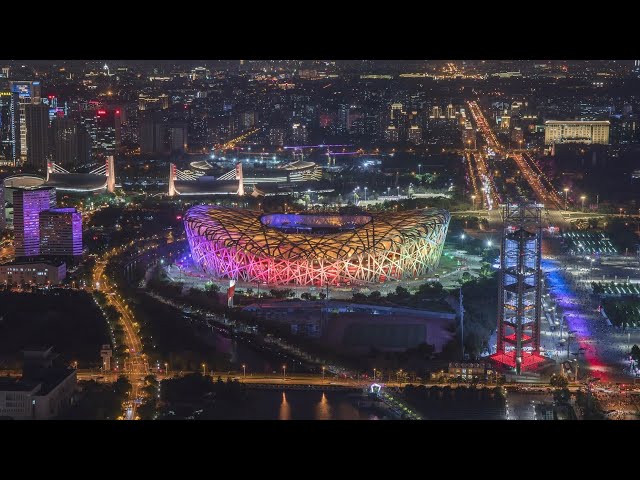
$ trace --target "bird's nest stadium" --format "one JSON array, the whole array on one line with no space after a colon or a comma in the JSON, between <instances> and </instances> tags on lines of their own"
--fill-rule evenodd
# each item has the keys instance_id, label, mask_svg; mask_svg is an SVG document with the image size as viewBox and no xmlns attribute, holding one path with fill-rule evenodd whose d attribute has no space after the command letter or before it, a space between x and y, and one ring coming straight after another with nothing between
<instances>
[{"instance_id":1,"label":"bird's nest stadium","mask_svg":"<svg viewBox=\"0 0 640 480\"><path fill-rule=\"evenodd\" d=\"M227 278L248 282L265 282L270 285L325 285L379 283L387 280L420 277L437 267L442 251L450 218L448 211L427 209L377 214L286 214L280 213L264 214L260 212L209 205L191 207L183 218L193 260L208 274L218 278Z\"/></svg>"}]
</instances>

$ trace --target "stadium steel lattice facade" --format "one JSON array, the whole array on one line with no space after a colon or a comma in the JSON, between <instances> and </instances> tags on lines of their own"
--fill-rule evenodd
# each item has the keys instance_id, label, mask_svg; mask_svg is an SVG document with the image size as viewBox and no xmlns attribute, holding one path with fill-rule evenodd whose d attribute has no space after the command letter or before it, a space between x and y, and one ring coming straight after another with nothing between
<instances>
[{"instance_id":1,"label":"stadium steel lattice facade","mask_svg":"<svg viewBox=\"0 0 640 480\"><path fill-rule=\"evenodd\" d=\"M282 284L313 285L334 285L344 283L376 283L391 279L413 278L423 276L436 267L441 256L450 217L447 211L426 209L378 214L263 214L261 212L206 205L192 207L184 217L185 227L193 259L209 274L218 278L228 278L249 282L266 282L271 285Z\"/></svg>"}]
</instances>

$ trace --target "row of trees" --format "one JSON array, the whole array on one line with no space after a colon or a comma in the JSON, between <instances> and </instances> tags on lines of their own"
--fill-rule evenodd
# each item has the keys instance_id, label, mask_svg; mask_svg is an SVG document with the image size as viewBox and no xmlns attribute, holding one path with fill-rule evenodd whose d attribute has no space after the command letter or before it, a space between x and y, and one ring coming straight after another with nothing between
<instances>
[{"instance_id":1,"label":"row of trees","mask_svg":"<svg viewBox=\"0 0 640 480\"><path fill-rule=\"evenodd\" d=\"M626 298L604 298L602 301L602 306L611 322L617 326L621 326L625 328L640 326L640 299L632 297L628 297Z\"/></svg>"},{"instance_id":2,"label":"row of trees","mask_svg":"<svg viewBox=\"0 0 640 480\"><path fill-rule=\"evenodd\" d=\"M445 312L451 312L453 311L445 300L449 294L442 286L439 282L429 282L419 286L416 292L412 294L409 290L401 286L397 286L395 290L385 295L378 291L373 291L369 295L359 292L353 294L352 301L356 303L395 306L400 306Z\"/></svg>"},{"instance_id":3,"label":"row of trees","mask_svg":"<svg viewBox=\"0 0 640 480\"><path fill-rule=\"evenodd\" d=\"M100 383L93 380L78 382L80 392L77 404L60 416L60 419L91 420L115 420L122 415L123 409L123 403L128 400L132 389L131 384L125 376L120 376L116 382L112 383Z\"/></svg>"}]
</instances>

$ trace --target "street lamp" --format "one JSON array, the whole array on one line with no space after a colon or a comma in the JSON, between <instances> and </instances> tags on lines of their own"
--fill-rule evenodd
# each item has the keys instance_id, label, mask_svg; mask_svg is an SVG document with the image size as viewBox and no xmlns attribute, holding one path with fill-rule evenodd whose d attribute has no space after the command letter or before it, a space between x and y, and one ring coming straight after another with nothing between
<instances>
[{"instance_id":1,"label":"street lamp","mask_svg":"<svg viewBox=\"0 0 640 480\"><path fill-rule=\"evenodd\" d=\"M565 187L563 190L565 194L565 211L569 210L568 209L568 194L569 188Z\"/></svg>"},{"instance_id":2,"label":"street lamp","mask_svg":"<svg viewBox=\"0 0 640 480\"><path fill-rule=\"evenodd\" d=\"M322 367L322 378L324 382L325 376L325 368L327 367L323 366Z\"/></svg>"},{"instance_id":3,"label":"street lamp","mask_svg":"<svg viewBox=\"0 0 640 480\"><path fill-rule=\"evenodd\" d=\"M420 176L421 172L421 164L418 164L419 174Z\"/></svg>"},{"instance_id":4,"label":"street lamp","mask_svg":"<svg viewBox=\"0 0 640 480\"><path fill-rule=\"evenodd\" d=\"M475 195L471 195L471 196L473 203L473 210L475 210L475 203L476 195L474 194Z\"/></svg>"},{"instance_id":5,"label":"street lamp","mask_svg":"<svg viewBox=\"0 0 640 480\"><path fill-rule=\"evenodd\" d=\"M284 365L282 366L283 372L283 380L286 380L286 365Z\"/></svg>"},{"instance_id":6,"label":"street lamp","mask_svg":"<svg viewBox=\"0 0 640 480\"><path fill-rule=\"evenodd\" d=\"M167 376L169 375L168 364L169 363L165 362L165 375Z\"/></svg>"},{"instance_id":7,"label":"street lamp","mask_svg":"<svg viewBox=\"0 0 640 480\"><path fill-rule=\"evenodd\" d=\"M367 200L367 188L369 187L364 187L365 197L365 203Z\"/></svg>"},{"instance_id":8,"label":"street lamp","mask_svg":"<svg viewBox=\"0 0 640 480\"><path fill-rule=\"evenodd\" d=\"M398 185L397 190L397 194L399 198L400 195L400 188Z\"/></svg>"},{"instance_id":9,"label":"street lamp","mask_svg":"<svg viewBox=\"0 0 640 480\"><path fill-rule=\"evenodd\" d=\"M246 378L246 365L244 364L242 364L243 372L243 378L247 379Z\"/></svg>"},{"instance_id":10,"label":"street lamp","mask_svg":"<svg viewBox=\"0 0 640 480\"><path fill-rule=\"evenodd\" d=\"M586 198L587 197L583 195L580 197L581 201L582 206L581 204L582 213L583 211L584 213L584 202Z\"/></svg>"},{"instance_id":11,"label":"street lamp","mask_svg":"<svg viewBox=\"0 0 640 480\"><path fill-rule=\"evenodd\" d=\"M203 376L206 376L206 365L205 363L201 363L203 364L201 365L203 369Z\"/></svg>"},{"instance_id":12,"label":"street lamp","mask_svg":"<svg viewBox=\"0 0 640 480\"><path fill-rule=\"evenodd\" d=\"M373 379L375 383L376 380L376 368L374 368L373 371L374 374Z\"/></svg>"}]
</instances>

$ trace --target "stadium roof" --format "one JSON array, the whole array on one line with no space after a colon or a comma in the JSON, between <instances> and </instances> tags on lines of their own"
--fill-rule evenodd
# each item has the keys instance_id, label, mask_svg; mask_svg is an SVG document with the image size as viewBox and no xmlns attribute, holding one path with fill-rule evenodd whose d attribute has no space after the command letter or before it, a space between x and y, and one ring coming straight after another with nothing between
<instances>
[{"instance_id":1,"label":"stadium roof","mask_svg":"<svg viewBox=\"0 0 640 480\"><path fill-rule=\"evenodd\" d=\"M176 192L180 195L208 195L223 194L221 195L237 194L240 186L238 180L218 180L213 177L204 176L199 178L196 180L175 180L174 185Z\"/></svg>"},{"instance_id":2,"label":"stadium roof","mask_svg":"<svg viewBox=\"0 0 640 480\"><path fill-rule=\"evenodd\" d=\"M50 173L48 180L43 184L46 186L51 186L61 191L68 191L89 192L102 190L106 190L107 186L107 178L105 175L101 175L88 173L70 173L66 174L58 173Z\"/></svg>"}]
</instances>

